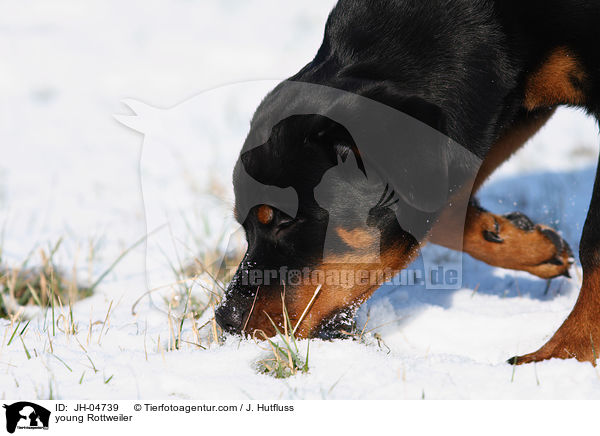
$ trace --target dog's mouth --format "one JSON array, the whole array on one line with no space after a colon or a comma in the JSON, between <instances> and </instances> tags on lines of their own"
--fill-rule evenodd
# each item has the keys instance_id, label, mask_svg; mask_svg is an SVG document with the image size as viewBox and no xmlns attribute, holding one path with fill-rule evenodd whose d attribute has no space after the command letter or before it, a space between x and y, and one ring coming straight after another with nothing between
<instances>
[{"instance_id":1,"label":"dog's mouth","mask_svg":"<svg viewBox=\"0 0 600 436\"><path fill-rule=\"evenodd\" d=\"M345 339L349 338L355 330L354 316L356 311L348 308L343 308L336 311L322 320L311 332L310 337L324 340ZM230 308L219 309L216 312L216 320L220 327L227 333L245 336L252 336L253 332L245 328L248 323L249 310L238 310L232 311L236 316L229 315Z\"/></svg>"},{"instance_id":2,"label":"dog's mouth","mask_svg":"<svg viewBox=\"0 0 600 436\"><path fill-rule=\"evenodd\" d=\"M336 311L321 321L311 336L323 340L346 339L353 335L355 328L354 316L357 309L347 308L343 308Z\"/></svg>"}]
</instances>

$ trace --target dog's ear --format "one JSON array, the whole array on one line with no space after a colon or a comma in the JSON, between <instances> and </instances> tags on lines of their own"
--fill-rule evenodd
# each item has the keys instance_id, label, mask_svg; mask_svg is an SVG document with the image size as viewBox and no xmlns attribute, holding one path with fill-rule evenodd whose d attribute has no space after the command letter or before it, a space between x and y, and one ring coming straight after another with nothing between
<instances>
[{"instance_id":1,"label":"dog's ear","mask_svg":"<svg viewBox=\"0 0 600 436\"><path fill-rule=\"evenodd\" d=\"M378 150L380 155L375 157L375 166L380 168L383 174L399 196L408 204L423 212L436 212L447 203L449 184L448 149L450 140L446 135L446 117L438 106L420 98L410 96L393 102L393 107L406 115L400 118L399 124L388 125L383 142L385 150Z\"/></svg>"},{"instance_id":2,"label":"dog's ear","mask_svg":"<svg viewBox=\"0 0 600 436\"><path fill-rule=\"evenodd\" d=\"M450 140L446 135L446 117L439 107L419 97L402 95L387 85L379 85L363 96L375 101L368 102L358 97L346 96L329 109L330 116L313 115L311 119L311 125L306 129L308 141L327 146L331 151L332 164L336 162L336 154L343 158L352 150L357 157L360 165L370 166L380 177L388 183L405 203L421 212L432 213L442 208L447 201L449 184L448 151ZM343 125L334 120L341 120Z\"/></svg>"},{"instance_id":3,"label":"dog's ear","mask_svg":"<svg viewBox=\"0 0 600 436\"><path fill-rule=\"evenodd\" d=\"M411 207L421 212L430 213L440 210L446 203L448 198L449 180L448 154L451 140L446 136L446 118L443 112L437 105L430 103L419 97L398 95L388 88L377 88L375 95L366 95L371 99L384 104L366 103L358 98L346 104L338 113L345 113L350 106L352 115L347 117L348 125L343 127L337 123L320 122L318 131L320 136L330 140L336 153L342 156L352 150L366 168L377 173L380 178L390 185L402 200Z\"/></svg>"},{"instance_id":4,"label":"dog's ear","mask_svg":"<svg viewBox=\"0 0 600 436\"><path fill-rule=\"evenodd\" d=\"M327 117L319 115L311 115L311 122L307 132L305 141L315 143L329 151L330 163L334 165L339 164L340 160L344 163L352 152L356 159L358 168L364 173L365 171L358 149L352 136L348 130L341 124L334 121Z\"/></svg>"}]
</instances>

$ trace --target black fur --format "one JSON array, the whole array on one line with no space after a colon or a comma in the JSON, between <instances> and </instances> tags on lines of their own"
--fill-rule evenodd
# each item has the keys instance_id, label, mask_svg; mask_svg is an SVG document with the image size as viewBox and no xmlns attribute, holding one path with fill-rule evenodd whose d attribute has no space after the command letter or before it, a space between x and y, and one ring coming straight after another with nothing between
<instances>
[{"instance_id":1,"label":"black fur","mask_svg":"<svg viewBox=\"0 0 600 436\"><path fill-rule=\"evenodd\" d=\"M522 213L518 212L513 212L508 214L504 215L513 225L521 230L528 231L533 231L535 228L535 224L527 216Z\"/></svg>"},{"instance_id":2,"label":"black fur","mask_svg":"<svg viewBox=\"0 0 600 436\"><path fill-rule=\"evenodd\" d=\"M600 34L600 2L579 0L340 0L329 16L322 44L315 58L289 80L324 85L367 97L403 111L440 131L483 160L499 136L527 113L524 102L527 79L558 46L566 46L576 54L586 73L586 79L575 84L586 96L585 110L597 117L600 113L600 56L596 55ZM261 224L252 213L240 217L247 234L249 248L240 270L248 267L265 268L281 266L310 267L320 263L328 215L314 200L313 190L328 169L336 165L337 156L353 151L362 163L352 138L344 128L317 116L287 118L274 128L266 144L242 154L234 175L237 205L244 201L240 173L242 167L259 182L283 188L292 186L298 193L298 214L293 218L277 209L272 223ZM583 265L600 263L600 183L597 179L581 246L581 257ZM226 300L217 313L217 320L227 331L240 332L243 320L239 317L233 323L226 314L234 307L246 314L257 288L240 285L239 271L228 291ZM373 211L372 225L381 231L383 248L408 242L413 245L418 243L398 225L387 203ZM383 200L388 190L387 184L385 188L369 186L341 190L335 194L346 201L344 212L351 221L357 205L368 204L376 188ZM283 100L275 90L262 102L253 119L252 128L295 101ZM513 214L508 217L519 229L533 230L533 223L523 215ZM260 292L278 298L280 285L261 287ZM455 156L448 156L450 166L465 165ZM488 241L501 242L496 234L490 232L484 236ZM402 189L390 180L384 180L397 193ZM398 196L392 196L387 200L398 201ZM554 242L553 234L545 234Z\"/></svg>"}]
</instances>

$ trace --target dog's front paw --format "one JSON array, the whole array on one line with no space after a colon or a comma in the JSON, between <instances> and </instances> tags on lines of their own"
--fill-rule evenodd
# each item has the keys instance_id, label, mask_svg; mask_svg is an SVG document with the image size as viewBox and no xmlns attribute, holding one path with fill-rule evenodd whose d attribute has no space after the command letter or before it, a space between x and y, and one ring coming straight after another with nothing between
<instances>
[{"instance_id":1,"label":"dog's front paw","mask_svg":"<svg viewBox=\"0 0 600 436\"><path fill-rule=\"evenodd\" d=\"M574 261L572 252L567 242L552 228L535 223L522 213L516 212L501 216L479 209L472 217L465 240L469 245L469 252L477 258L495 266L529 272L541 278L549 279L559 276L569 276L569 269Z\"/></svg>"},{"instance_id":2,"label":"dog's front paw","mask_svg":"<svg viewBox=\"0 0 600 436\"><path fill-rule=\"evenodd\" d=\"M557 231L549 227L541 225L536 225L534 231L538 233L545 241L541 241L540 244L550 245L551 256L531 268L529 272L542 278L552 278L560 276L570 277L569 270L574 261L573 253L568 243L559 235Z\"/></svg>"}]
</instances>

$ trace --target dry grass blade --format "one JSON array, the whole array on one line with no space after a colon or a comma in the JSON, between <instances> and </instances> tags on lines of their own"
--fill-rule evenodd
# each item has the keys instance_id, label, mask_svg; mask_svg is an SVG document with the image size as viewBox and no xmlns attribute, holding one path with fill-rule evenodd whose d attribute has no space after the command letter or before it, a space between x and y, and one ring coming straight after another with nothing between
<instances>
[{"instance_id":1,"label":"dry grass blade","mask_svg":"<svg viewBox=\"0 0 600 436\"><path fill-rule=\"evenodd\" d=\"M97 340L98 345L100 345L100 341L106 325L108 321L109 317L112 307L113 301L111 300L104 322L102 323L102 327L100 333L98 337L98 342Z\"/></svg>"},{"instance_id":2,"label":"dry grass blade","mask_svg":"<svg viewBox=\"0 0 600 436\"><path fill-rule=\"evenodd\" d=\"M309 345L307 348L306 358L303 359L299 352L295 337L293 331L291 321L285 305L285 298L282 293L282 309L284 321L284 334L279 328L269 315L265 313L281 343L277 343L266 335L264 331L260 330L254 331L255 339L257 334L262 336L262 339L267 342L271 353L269 357L262 359L257 362L258 371L264 374L270 375L276 378L286 378L301 373L307 373L309 369L308 364Z\"/></svg>"},{"instance_id":3,"label":"dry grass blade","mask_svg":"<svg viewBox=\"0 0 600 436\"><path fill-rule=\"evenodd\" d=\"M248 324L250 318L254 310L255 304L260 290L260 286L258 286L257 289L256 294L255 294L251 308L243 326L242 331L243 332L245 331Z\"/></svg>"},{"instance_id":4,"label":"dry grass blade","mask_svg":"<svg viewBox=\"0 0 600 436\"><path fill-rule=\"evenodd\" d=\"M296 333L297 329L304 318L312 306L318 295L323 285L319 284L316 289L311 299L305 308L292 332L292 336Z\"/></svg>"}]
</instances>

